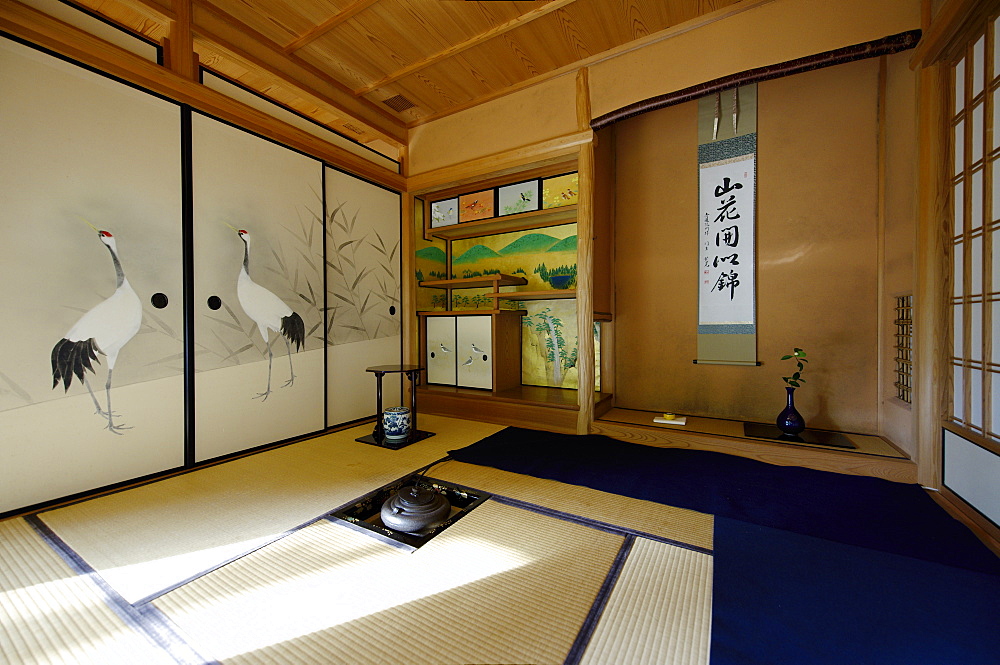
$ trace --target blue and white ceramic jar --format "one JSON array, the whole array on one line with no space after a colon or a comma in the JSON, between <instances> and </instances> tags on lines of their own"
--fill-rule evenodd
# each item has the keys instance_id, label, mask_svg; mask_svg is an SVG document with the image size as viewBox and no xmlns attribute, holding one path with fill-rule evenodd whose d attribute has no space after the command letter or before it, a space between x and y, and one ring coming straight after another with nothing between
<instances>
[{"instance_id":1,"label":"blue and white ceramic jar","mask_svg":"<svg viewBox=\"0 0 1000 665\"><path fill-rule=\"evenodd\" d=\"M395 440L405 439L409 436L411 427L411 416L409 407L398 406L385 409L383 413L383 431L386 439Z\"/></svg>"}]
</instances>

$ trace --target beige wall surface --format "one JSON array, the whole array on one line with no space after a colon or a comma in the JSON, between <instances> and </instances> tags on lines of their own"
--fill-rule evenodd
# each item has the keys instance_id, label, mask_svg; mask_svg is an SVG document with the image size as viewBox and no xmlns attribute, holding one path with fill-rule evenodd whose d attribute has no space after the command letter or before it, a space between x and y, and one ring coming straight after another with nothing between
<instances>
[{"instance_id":1,"label":"beige wall surface","mask_svg":"<svg viewBox=\"0 0 1000 665\"><path fill-rule=\"evenodd\" d=\"M877 324L877 117L878 59L829 68L760 84L758 92L757 338L760 367L696 365L697 285L697 173L696 102L643 115L618 125L616 227L616 397L618 406L756 421L772 421L785 404L782 377L792 370L778 359L794 347L804 347L810 359L805 386L796 392L796 404L810 426L868 433L877 432L878 329Z\"/></svg>"},{"instance_id":2,"label":"beige wall surface","mask_svg":"<svg viewBox=\"0 0 1000 665\"><path fill-rule=\"evenodd\" d=\"M571 72L545 82L411 129L409 135L409 174L413 175L511 149L532 144L577 131L575 75Z\"/></svg>"},{"instance_id":3,"label":"beige wall surface","mask_svg":"<svg viewBox=\"0 0 1000 665\"><path fill-rule=\"evenodd\" d=\"M591 68L592 109L595 118L632 103L732 74L884 37L920 27L920 0L774 0L752 9L658 42L643 48L597 64Z\"/></svg>"}]
</instances>

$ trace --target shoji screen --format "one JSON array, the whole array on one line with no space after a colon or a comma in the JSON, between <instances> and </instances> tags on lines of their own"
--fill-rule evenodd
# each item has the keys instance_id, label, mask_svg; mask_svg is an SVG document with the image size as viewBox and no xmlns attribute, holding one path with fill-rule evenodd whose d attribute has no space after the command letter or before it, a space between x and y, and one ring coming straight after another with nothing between
<instances>
[{"instance_id":1,"label":"shoji screen","mask_svg":"<svg viewBox=\"0 0 1000 665\"><path fill-rule=\"evenodd\" d=\"M943 484L996 523L1000 516L1000 502L996 500L1000 474L1000 234L1000 109L996 108L1000 89L1000 28L994 15L968 45L953 68L952 125L953 139L952 188L954 207L951 233L952 281L951 304L953 329L951 354L952 392L950 416L953 426L943 434Z\"/></svg>"},{"instance_id":2,"label":"shoji screen","mask_svg":"<svg viewBox=\"0 0 1000 665\"><path fill-rule=\"evenodd\" d=\"M1000 247L997 238L1000 220L1000 114L994 109L1000 81L996 24L991 22L954 68L953 127L954 137L953 184L954 218L952 249L953 266L951 299L953 328L952 368L953 392L951 417L953 421L979 434L1000 440Z\"/></svg>"}]
</instances>

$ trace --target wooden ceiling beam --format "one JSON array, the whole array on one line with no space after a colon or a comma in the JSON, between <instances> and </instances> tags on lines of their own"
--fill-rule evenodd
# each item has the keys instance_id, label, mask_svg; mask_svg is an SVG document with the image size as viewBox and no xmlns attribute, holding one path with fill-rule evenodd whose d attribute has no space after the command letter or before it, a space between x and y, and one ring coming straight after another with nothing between
<instances>
[{"instance_id":1,"label":"wooden ceiling beam","mask_svg":"<svg viewBox=\"0 0 1000 665\"><path fill-rule=\"evenodd\" d=\"M283 51L287 54L293 53L361 12L380 1L378 0L358 0L344 10L336 14L325 21L304 33L288 44L283 47Z\"/></svg>"},{"instance_id":2,"label":"wooden ceiling beam","mask_svg":"<svg viewBox=\"0 0 1000 665\"><path fill-rule=\"evenodd\" d=\"M398 70L376 81L354 91L355 96L364 95L404 77L431 66L443 60L447 59L505 33L527 24L550 13L575 2L575 0L552 0L540 6L464 41L453 45Z\"/></svg>"},{"instance_id":3,"label":"wooden ceiling beam","mask_svg":"<svg viewBox=\"0 0 1000 665\"><path fill-rule=\"evenodd\" d=\"M289 87L324 101L349 116L371 128L385 140L398 146L406 145L407 133L403 122L366 100L356 98L350 90L315 67L295 56L284 53L278 45L222 10L203 0L193 0L192 30L195 35L243 59L248 63L274 76Z\"/></svg>"}]
</instances>

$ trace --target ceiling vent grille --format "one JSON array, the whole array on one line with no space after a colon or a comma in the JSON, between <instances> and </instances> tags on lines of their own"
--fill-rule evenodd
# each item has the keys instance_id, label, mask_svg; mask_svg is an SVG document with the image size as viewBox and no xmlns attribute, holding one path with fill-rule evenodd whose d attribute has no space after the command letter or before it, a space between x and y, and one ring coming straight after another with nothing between
<instances>
[{"instance_id":1,"label":"ceiling vent grille","mask_svg":"<svg viewBox=\"0 0 1000 665\"><path fill-rule=\"evenodd\" d=\"M414 107L416 104L402 95L400 94L382 101L383 103L396 112L401 112Z\"/></svg>"}]
</instances>

